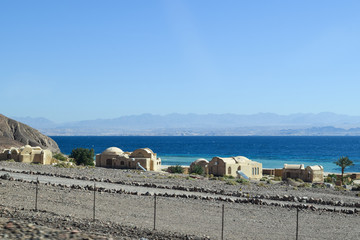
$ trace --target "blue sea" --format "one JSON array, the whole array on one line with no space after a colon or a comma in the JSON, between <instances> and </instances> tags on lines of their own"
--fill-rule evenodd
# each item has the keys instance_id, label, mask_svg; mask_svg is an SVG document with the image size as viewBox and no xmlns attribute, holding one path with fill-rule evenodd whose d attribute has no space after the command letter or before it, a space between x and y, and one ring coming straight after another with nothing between
<instances>
[{"instance_id":1,"label":"blue sea","mask_svg":"<svg viewBox=\"0 0 360 240\"><path fill-rule=\"evenodd\" d=\"M341 172L340 168L336 166L333 162L342 156L347 156L353 161L355 165L346 169L347 172L360 172L360 137L343 136L339 137L287 136L225 136L198 136L194 137L190 136L183 137L177 136L108 136L51 136L57 142L63 154L70 154L72 149L80 147L85 148L93 148L96 153L100 153L109 147L113 146L118 147L124 151L133 151L138 148L142 148L147 147L153 150L162 160L162 165L190 165L190 163L199 158L203 158L210 160L215 156L227 157L240 155L262 163L264 168L282 168L285 163L289 164L322 165L326 172Z\"/></svg>"}]
</instances>

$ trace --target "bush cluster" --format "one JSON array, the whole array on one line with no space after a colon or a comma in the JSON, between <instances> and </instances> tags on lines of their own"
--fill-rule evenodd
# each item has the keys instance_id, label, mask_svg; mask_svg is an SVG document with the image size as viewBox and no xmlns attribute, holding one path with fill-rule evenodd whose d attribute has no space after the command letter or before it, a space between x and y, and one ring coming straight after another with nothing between
<instances>
[{"instance_id":1,"label":"bush cluster","mask_svg":"<svg viewBox=\"0 0 360 240\"><path fill-rule=\"evenodd\" d=\"M177 166L172 166L168 167L168 171L169 173L173 173L182 174L184 172L184 168L179 165L175 165Z\"/></svg>"},{"instance_id":2,"label":"bush cluster","mask_svg":"<svg viewBox=\"0 0 360 240\"><path fill-rule=\"evenodd\" d=\"M61 162L60 162L54 165L54 167L63 168L74 168L76 167L71 164L71 163L63 161Z\"/></svg>"},{"instance_id":3,"label":"bush cluster","mask_svg":"<svg viewBox=\"0 0 360 240\"><path fill-rule=\"evenodd\" d=\"M190 174L204 175L202 174L204 174L204 170L200 165L197 165L193 166L190 170Z\"/></svg>"},{"instance_id":4,"label":"bush cluster","mask_svg":"<svg viewBox=\"0 0 360 240\"><path fill-rule=\"evenodd\" d=\"M53 159L54 158L61 161L65 161L68 159L61 153L55 153L57 154L53 155Z\"/></svg>"},{"instance_id":5,"label":"bush cluster","mask_svg":"<svg viewBox=\"0 0 360 240\"><path fill-rule=\"evenodd\" d=\"M77 149L73 149L69 157L74 159L77 165L94 166L94 149L76 148Z\"/></svg>"}]
</instances>

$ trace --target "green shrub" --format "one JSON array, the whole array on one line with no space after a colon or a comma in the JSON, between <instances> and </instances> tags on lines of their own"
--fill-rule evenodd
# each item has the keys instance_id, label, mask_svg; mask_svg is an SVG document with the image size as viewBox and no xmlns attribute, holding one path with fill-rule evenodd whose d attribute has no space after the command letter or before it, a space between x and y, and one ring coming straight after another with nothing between
<instances>
[{"instance_id":1,"label":"green shrub","mask_svg":"<svg viewBox=\"0 0 360 240\"><path fill-rule=\"evenodd\" d=\"M193 166L190 170L190 174L204 175L202 174L204 174L204 170L200 165L197 165Z\"/></svg>"},{"instance_id":2,"label":"green shrub","mask_svg":"<svg viewBox=\"0 0 360 240\"><path fill-rule=\"evenodd\" d=\"M301 183L305 183L304 182L302 179L298 178L294 181L296 181Z\"/></svg>"},{"instance_id":3,"label":"green shrub","mask_svg":"<svg viewBox=\"0 0 360 240\"><path fill-rule=\"evenodd\" d=\"M238 183L234 180L226 180L226 184L229 185L237 185Z\"/></svg>"},{"instance_id":4,"label":"green shrub","mask_svg":"<svg viewBox=\"0 0 360 240\"><path fill-rule=\"evenodd\" d=\"M53 155L53 159L54 158L61 161L65 161L68 159L61 153L55 153L57 154Z\"/></svg>"},{"instance_id":5,"label":"green shrub","mask_svg":"<svg viewBox=\"0 0 360 240\"><path fill-rule=\"evenodd\" d=\"M168 167L168 171L169 173L173 173L182 174L184 172L184 168L179 165L175 165L177 166L172 166Z\"/></svg>"},{"instance_id":6,"label":"green shrub","mask_svg":"<svg viewBox=\"0 0 360 240\"><path fill-rule=\"evenodd\" d=\"M273 181L270 179L269 178L266 182L269 184L273 184Z\"/></svg>"},{"instance_id":7,"label":"green shrub","mask_svg":"<svg viewBox=\"0 0 360 240\"><path fill-rule=\"evenodd\" d=\"M337 180L337 175L335 174L328 174L328 175L324 180L324 182L333 183Z\"/></svg>"},{"instance_id":8,"label":"green shrub","mask_svg":"<svg viewBox=\"0 0 360 240\"><path fill-rule=\"evenodd\" d=\"M275 181L282 181L282 177L278 176L277 176L272 179Z\"/></svg>"},{"instance_id":9,"label":"green shrub","mask_svg":"<svg viewBox=\"0 0 360 240\"><path fill-rule=\"evenodd\" d=\"M312 185L311 183L301 183L303 184L299 185L299 187L309 188L313 186Z\"/></svg>"},{"instance_id":10,"label":"green shrub","mask_svg":"<svg viewBox=\"0 0 360 240\"><path fill-rule=\"evenodd\" d=\"M267 179L267 177L263 177L259 180L262 181L266 181Z\"/></svg>"},{"instance_id":11,"label":"green shrub","mask_svg":"<svg viewBox=\"0 0 360 240\"><path fill-rule=\"evenodd\" d=\"M10 160L6 160L6 162L15 162L15 160L13 159L8 159Z\"/></svg>"},{"instance_id":12,"label":"green shrub","mask_svg":"<svg viewBox=\"0 0 360 240\"><path fill-rule=\"evenodd\" d=\"M343 184L347 185L351 185L353 182L353 180L349 177L345 176L347 177L343 177Z\"/></svg>"},{"instance_id":13,"label":"green shrub","mask_svg":"<svg viewBox=\"0 0 360 240\"><path fill-rule=\"evenodd\" d=\"M245 179L241 178L240 178L235 181L241 184L249 184L249 181Z\"/></svg>"},{"instance_id":14,"label":"green shrub","mask_svg":"<svg viewBox=\"0 0 360 240\"><path fill-rule=\"evenodd\" d=\"M344 187L340 186L335 186L335 190L338 191L345 191L346 189Z\"/></svg>"},{"instance_id":15,"label":"green shrub","mask_svg":"<svg viewBox=\"0 0 360 240\"><path fill-rule=\"evenodd\" d=\"M312 187L315 188L325 188L325 185L323 184L313 184Z\"/></svg>"},{"instance_id":16,"label":"green shrub","mask_svg":"<svg viewBox=\"0 0 360 240\"><path fill-rule=\"evenodd\" d=\"M231 175L224 175L223 177L227 179L235 179L235 177Z\"/></svg>"},{"instance_id":17,"label":"green shrub","mask_svg":"<svg viewBox=\"0 0 360 240\"><path fill-rule=\"evenodd\" d=\"M263 182L259 182L257 185L257 186L262 187L267 187L267 185Z\"/></svg>"},{"instance_id":18,"label":"green shrub","mask_svg":"<svg viewBox=\"0 0 360 240\"><path fill-rule=\"evenodd\" d=\"M94 149L76 148L77 149L73 149L69 157L74 159L77 165L85 165L94 166Z\"/></svg>"},{"instance_id":19,"label":"green shrub","mask_svg":"<svg viewBox=\"0 0 360 240\"><path fill-rule=\"evenodd\" d=\"M54 167L63 168L75 168L75 166L72 166L74 165L70 163L65 161L62 161L54 165Z\"/></svg>"}]
</instances>

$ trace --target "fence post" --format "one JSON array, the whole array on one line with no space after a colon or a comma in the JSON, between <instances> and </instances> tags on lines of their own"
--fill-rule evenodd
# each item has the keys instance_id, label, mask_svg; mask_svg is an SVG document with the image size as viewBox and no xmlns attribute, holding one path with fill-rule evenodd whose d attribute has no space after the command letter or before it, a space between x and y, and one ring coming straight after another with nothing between
<instances>
[{"instance_id":1,"label":"fence post","mask_svg":"<svg viewBox=\"0 0 360 240\"><path fill-rule=\"evenodd\" d=\"M156 199L156 194L154 194L154 223L153 230L156 230L156 202L157 204Z\"/></svg>"},{"instance_id":2,"label":"fence post","mask_svg":"<svg viewBox=\"0 0 360 240\"><path fill-rule=\"evenodd\" d=\"M94 181L94 194L93 198L94 196L93 201L93 220L95 223L95 216L96 202L96 184Z\"/></svg>"},{"instance_id":3,"label":"fence post","mask_svg":"<svg viewBox=\"0 0 360 240\"><path fill-rule=\"evenodd\" d=\"M222 223L221 236L221 240L225 239L224 238L224 203L222 206Z\"/></svg>"},{"instance_id":4,"label":"fence post","mask_svg":"<svg viewBox=\"0 0 360 240\"><path fill-rule=\"evenodd\" d=\"M299 207L297 207L297 211L296 224L296 240L298 240L298 230L299 216Z\"/></svg>"},{"instance_id":5,"label":"fence post","mask_svg":"<svg viewBox=\"0 0 360 240\"><path fill-rule=\"evenodd\" d=\"M35 198L36 196L35 201L35 211L38 211L38 189L39 181L37 176L36 187L36 194Z\"/></svg>"}]
</instances>

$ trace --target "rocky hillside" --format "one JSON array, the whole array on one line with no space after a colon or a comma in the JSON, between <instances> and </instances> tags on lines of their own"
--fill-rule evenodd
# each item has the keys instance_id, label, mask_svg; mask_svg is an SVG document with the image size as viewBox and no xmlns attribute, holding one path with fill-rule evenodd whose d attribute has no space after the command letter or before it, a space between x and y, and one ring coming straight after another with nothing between
<instances>
[{"instance_id":1,"label":"rocky hillside","mask_svg":"<svg viewBox=\"0 0 360 240\"><path fill-rule=\"evenodd\" d=\"M8 118L5 116L0 114L0 150L13 146L16 147L27 145L35 146L39 146L44 149L48 149L54 152L61 152L57 144L54 140L49 137L44 135L37 130L15 120Z\"/></svg>"}]
</instances>

